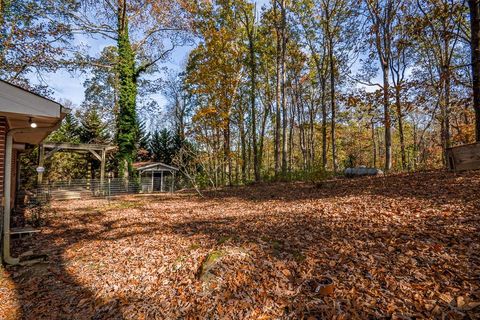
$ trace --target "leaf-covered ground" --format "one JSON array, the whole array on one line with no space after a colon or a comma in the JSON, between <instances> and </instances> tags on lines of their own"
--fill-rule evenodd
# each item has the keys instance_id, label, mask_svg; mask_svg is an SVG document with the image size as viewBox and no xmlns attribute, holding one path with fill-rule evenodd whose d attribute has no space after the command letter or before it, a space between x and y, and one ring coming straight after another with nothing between
<instances>
[{"instance_id":1,"label":"leaf-covered ground","mask_svg":"<svg viewBox=\"0 0 480 320\"><path fill-rule=\"evenodd\" d=\"M7 267L0 275L0 319L57 319L262 319L445 318L449 319L480 318L480 172L474 172L456 175L442 171L410 175L330 181L319 184L275 184L226 189L201 198L193 194L130 196L111 201L89 200L53 203L46 215L46 225L40 233L13 243L17 254L28 250L49 255L49 262L27 267ZM333 296L319 296L306 284L325 275L334 279L336 287Z\"/></svg>"}]
</instances>

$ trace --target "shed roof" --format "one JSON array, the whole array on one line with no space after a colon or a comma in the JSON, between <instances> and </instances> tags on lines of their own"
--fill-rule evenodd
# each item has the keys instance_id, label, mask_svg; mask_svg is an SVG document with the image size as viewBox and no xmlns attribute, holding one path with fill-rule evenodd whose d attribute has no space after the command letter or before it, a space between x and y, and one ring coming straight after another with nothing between
<instances>
[{"instance_id":1,"label":"shed roof","mask_svg":"<svg viewBox=\"0 0 480 320\"><path fill-rule=\"evenodd\" d=\"M162 167L167 170L171 170L178 171L179 169L175 167L159 162L153 162L150 161L146 162L137 162L132 165L137 171L144 171L149 169L153 169L156 167Z\"/></svg>"}]
</instances>

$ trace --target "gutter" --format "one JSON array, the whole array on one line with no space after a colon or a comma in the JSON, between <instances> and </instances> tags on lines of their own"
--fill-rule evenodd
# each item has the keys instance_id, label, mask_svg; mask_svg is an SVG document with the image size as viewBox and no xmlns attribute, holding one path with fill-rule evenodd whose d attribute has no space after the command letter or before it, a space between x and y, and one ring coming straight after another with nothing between
<instances>
[{"instance_id":1,"label":"gutter","mask_svg":"<svg viewBox=\"0 0 480 320\"><path fill-rule=\"evenodd\" d=\"M60 126L61 120L57 124L51 127L29 128L31 127L10 129L6 135L5 158L4 192L3 197L4 197L3 232L3 258L6 263L10 265L14 265L19 264L20 260L19 258L12 258L10 250L10 238L11 198L11 184L12 162L12 157L13 135L16 133L26 133L45 129L48 131L52 131L56 129Z\"/></svg>"}]
</instances>

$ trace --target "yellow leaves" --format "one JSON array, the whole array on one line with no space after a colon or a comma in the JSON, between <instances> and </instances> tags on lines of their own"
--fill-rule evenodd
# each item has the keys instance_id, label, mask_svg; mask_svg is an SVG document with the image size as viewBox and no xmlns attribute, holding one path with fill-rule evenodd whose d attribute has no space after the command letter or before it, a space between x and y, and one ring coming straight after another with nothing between
<instances>
[{"instance_id":1,"label":"yellow leaves","mask_svg":"<svg viewBox=\"0 0 480 320\"><path fill-rule=\"evenodd\" d=\"M353 106L357 105L360 101L361 100L357 97L351 95L349 96L348 97L347 102L348 106Z\"/></svg>"},{"instance_id":2,"label":"yellow leaves","mask_svg":"<svg viewBox=\"0 0 480 320\"><path fill-rule=\"evenodd\" d=\"M193 118L193 122L198 121L203 118L210 117L211 117L217 114L217 110L213 107L203 107L205 108L200 108L196 113Z\"/></svg>"}]
</instances>

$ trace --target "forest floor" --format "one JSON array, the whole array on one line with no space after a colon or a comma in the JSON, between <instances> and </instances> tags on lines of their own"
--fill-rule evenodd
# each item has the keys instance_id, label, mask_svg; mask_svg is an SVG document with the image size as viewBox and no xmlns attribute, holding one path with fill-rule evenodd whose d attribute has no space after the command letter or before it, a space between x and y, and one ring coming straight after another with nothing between
<instances>
[{"instance_id":1,"label":"forest floor","mask_svg":"<svg viewBox=\"0 0 480 320\"><path fill-rule=\"evenodd\" d=\"M265 184L224 189L206 194L204 198L188 193L122 197L113 201L89 200L52 203L44 214L45 224L39 234L12 242L16 254L29 250L48 254L49 262L28 266L5 267L0 273L0 319L310 319L445 318L449 319L480 318L480 172L454 174L437 171L384 177L332 180L317 184L294 183ZM311 282L326 276L331 277L336 285L333 294L322 296Z\"/></svg>"}]
</instances>

